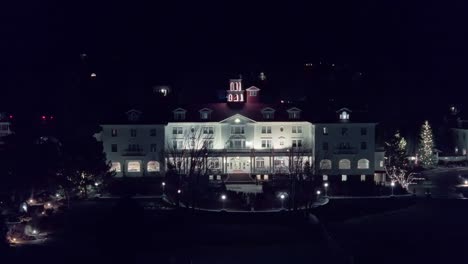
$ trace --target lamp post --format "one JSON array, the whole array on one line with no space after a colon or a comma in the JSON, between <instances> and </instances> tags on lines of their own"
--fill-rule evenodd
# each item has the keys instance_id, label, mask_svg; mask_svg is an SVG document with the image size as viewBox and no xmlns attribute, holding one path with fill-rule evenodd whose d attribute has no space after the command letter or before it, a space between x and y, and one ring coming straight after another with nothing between
<instances>
[{"instance_id":1,"label":"lamp post","mask_svg":"<svg viewBox=\"0 0 468 264\"><path fill-rule=\"evenodd\" d=\"M281 208L284 209L284 201L286 196L284 195L286 194L281 194L280 196L281 204Z\"/></svg>"},{"instance_id":2,"label":"lamp post","mask_svg":"<svg viewBox=\"0 0 468 264\"><path fill-rule=\"evenodd\" d=\"M318 190L316 191L317 197L317 201L319 199L321 192L322 191Z\"/></svg>"},{"instance_id":3,"label":"lamp post","mask_svg":"<svg viewBox=\"0 0 468 264\"><path fill-rule=\"evenodd\" d=\"M178 189L177 192L177 205L179 208L180 204L180 199L181 189Z\"/></svg>"},{"instance_id":4,"label":"lamp post","mask_svg":"<svg viewBox=\"0 0 468 264\"><path fill-rule=\"evenodd\" d=\"M161 183L162 189L163 196L165 193L165 187L166 183L164 181Z\"/></svg>"},{"instance_id":5,"label":"lamp post","mask_svg":"<svg viewBox=\"0 0 468 264\"><path fill-rule=\"evenodd\" d=\"M228 197L224 194L222 194L221 197L222 206L222 210L226 209L225 208L225 202L227 198Z\"/></svg>"},{"instance_id":6,"label":"lamp post","mask_svg":"<svg viewBox=\"0 0 468 264\"><path fill-rule=\"evenodd\" d=\"M329 184L330 183L326 182L324 183L325 195L327 198L328 196L328 188Z\"/></svg>"},{"instance_id":7,"label":"lamp post","mask_svg":"<svg viewBox=\"0 0 468 264\"><path fill-rule=\"evenodd\" d=\"M393 180L391 183L391 196L394 196L394 191L395 183Z\"/></svg>"},{"instance_id":8,"label":"lamp post","mask_svg":"<svg viewBox=\"0 0 468 264\"><path fill-rule=\"evenodd\" d=\"M468 185L468 180L465 180L464 183L464 185Z\"/></svg>"}]
</instances>

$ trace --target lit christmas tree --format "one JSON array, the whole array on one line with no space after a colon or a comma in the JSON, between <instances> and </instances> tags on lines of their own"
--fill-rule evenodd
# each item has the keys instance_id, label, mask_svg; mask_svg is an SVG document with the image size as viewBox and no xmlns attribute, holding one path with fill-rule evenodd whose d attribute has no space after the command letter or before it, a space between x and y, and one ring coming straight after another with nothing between
<instances>
[{"instance_id":1,"label":"lit christmas tree","mask_svg":"<svg viewBox=\"0 0 468 264\"><path fill-rule=\"evenodd\" d=\"M419 159L422 165L425 166L430 166L435 165L434 154L433 152L434 148L434 142L432 130L427 120L422 126L420 135L419 154Z\"/></svg>"}]
</instances>

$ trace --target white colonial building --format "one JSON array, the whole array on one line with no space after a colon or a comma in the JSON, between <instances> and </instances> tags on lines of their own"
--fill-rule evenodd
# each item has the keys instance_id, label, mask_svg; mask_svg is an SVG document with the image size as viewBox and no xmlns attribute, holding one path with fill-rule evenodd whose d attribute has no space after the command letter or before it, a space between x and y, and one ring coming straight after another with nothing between
<instances>
[{"instance_id":1,"label":"white colonial building","mask_svg":"<svg viewBox=\"0 0 468 264\"><path fill-rule=\"evenodd\" d=\"M291 171L290 162L299 159L301 163L313 163L314 143L314 126L309 122L305 120L303 111L299 108L282 104L274 106L259 103L260 88L253 87L243 90L241 80L236 79L230 81L230 89L227 94L227 102L222 103L184 106L174 109L172 119L165 128L166 152L169 164L174 163L172 153L199 146L205 146L210 179L231 181L268 180L275 174L287 174Z\"/></svg>"},{"instance_id":2,"label":"white colonial building","mask_svg":"<svg viewBox=\"0 0 468 264\"><path fill-rule=\"evenodd\" d=\"M139 176L159 176L164 174L164 156L163 152L164 146L164 124L144 124L142 117L142 112L135 110L131 110L127 112L127 119L120 122L115 122L101 125L102 131L96 135L96 139L103 142L103 148L108 161L112 164L111 170L115 170L117 178L125 176L131 177Z\"/></svg>"}]
</instances>

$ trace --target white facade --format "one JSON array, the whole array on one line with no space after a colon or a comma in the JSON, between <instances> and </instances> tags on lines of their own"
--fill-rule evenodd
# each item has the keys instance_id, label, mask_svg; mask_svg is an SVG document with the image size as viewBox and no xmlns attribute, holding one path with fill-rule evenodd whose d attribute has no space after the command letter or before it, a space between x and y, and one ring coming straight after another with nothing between
<instances>
[{"instance_id":1,"label":"white facade","mask_svg":"<svg viewBox=\"0 0 468 264\"><path fill-rule=\"evenodd\" d=\"M458 128L454 128L452 129L454 136L454 140L455 144L453 152L456 156L461 156L468 157L468 129Z\"/></svg>"},{"instance_id":2,"label":"white facade","mask_svg":"<svg viewBox=\"0 0 468 264\"><path fill-rule=\"evenodd\" d=\"M143 124L107 124L102 126L102 131L96 135L97 139L103 142L103 148L107 158L112 164L111 170L115 170L117 178L125 176L131 177L140 176L158 176L163 175L165 166L163 154L164 146L164 125L152 124L145 125Z\"/></svg>"},{"instance_id":3,"label":"white facade","mask_svg":"<svg viewBox=\"0 0 468 264\"><path fill-rule=\"evenodd\" d=\"M239 114L236 114L219 122L169 122L165 129L166 153L185 147L190 148L189 138L194 137L196 141L205 141L208 148L210 168L214 174L246 174L255 175L260 174L262 178L271 173L288 173L289 158L298 150L304 151L304 160L313 160L314 132L313 126L310 122L300 121L274 122L255 121ZM195 143L196 146L204 143Z\"/></svg>"}]
</instances>

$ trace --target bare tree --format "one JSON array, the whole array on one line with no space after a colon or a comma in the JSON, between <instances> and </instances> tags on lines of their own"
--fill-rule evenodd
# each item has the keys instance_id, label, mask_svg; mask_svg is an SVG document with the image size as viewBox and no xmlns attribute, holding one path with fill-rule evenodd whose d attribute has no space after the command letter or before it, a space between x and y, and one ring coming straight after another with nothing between
<instances>
[{"instance_id":1,"label":"bare tree","mask_svg":"<svg viewBox=\"0 0 468 264\"><path fill-rule=\"evenodd\" d=\"M206 176L208 173L208 155L213 146L213 132L211 128L198 126L187 129L180 134L176 133L173 137L168 139L166 143L166 163L171 176L176 177L177 184L177 188L182 188L190 194L192 208L194 208L197 202L200 191L200 186L201 176Z\"/></svg>"},{"instance_id":2,"label":"bare tree","mask_svg":"<svg viewBox=\"0 0 468 264\"><path fill-rule=\"evenodd\" d=\"M296 210L299 202L299 200L305 200L307 205L309 202L309 198L307 194L312 184L311 177L311 173L313 170L312 160L310 160L311 154L311 150L300 146L296 146L288 150L288 160L289 164L288 168L290 177L291 195L291 199L292 205L294 210Z\"/></svg>"},{"instance_id":3,"label":"bare tree","mask_svg":"<svg viewBox=\"0 0 468 264\"><path fill-rule=\"evenodd\" d=\"M401 185L404 189L408 191L409 185L415 182L415 173L407 171L407 170L400 167L394 166L385 166L386 174L387 174L393 182L396 182Z\"/></svg>"}]
</instances>

